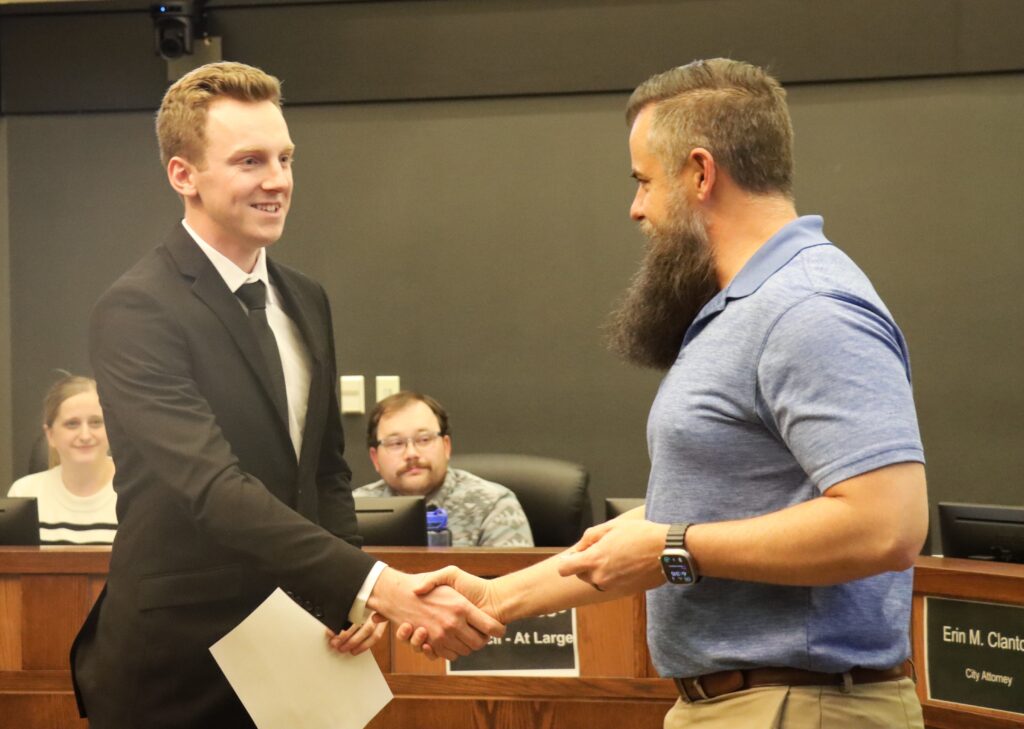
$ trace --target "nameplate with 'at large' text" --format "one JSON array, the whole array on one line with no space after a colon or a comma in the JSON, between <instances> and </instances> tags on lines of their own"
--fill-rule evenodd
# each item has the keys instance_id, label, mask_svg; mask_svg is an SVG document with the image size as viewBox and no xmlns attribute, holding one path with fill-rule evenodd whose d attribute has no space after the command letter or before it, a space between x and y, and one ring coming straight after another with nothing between
<instances>
[{"instance_id":1,"label":"nameplate with 'at large' text","mask_svg":"<svg viewBox=\"0 0 1024 729\"><path fill-rule=\"evenodd\" d=\"M575 608L547 615L512 622L507 625L505 637L492 638L484 648L468 656L458 658L448 664L448 673L466 675L480 674L487 675L579 676L579 667Z\"/></svg>"}]
</instances>

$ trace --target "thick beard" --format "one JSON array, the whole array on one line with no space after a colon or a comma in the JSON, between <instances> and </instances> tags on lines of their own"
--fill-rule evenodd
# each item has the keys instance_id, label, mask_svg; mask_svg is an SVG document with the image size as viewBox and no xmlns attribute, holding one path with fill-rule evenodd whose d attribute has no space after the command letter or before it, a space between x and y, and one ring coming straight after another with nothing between
<instances>
[{"instance_id":1,"label":"thick beard","mask_svg":"<svg viewBox=\"0 0 1024 729\"><path fill-rule=\"evenodd\" d=\"M631 363L660 370L668 370L677 358L686 331L703 306L716 294L718 289L705 221L679 197L670 214L670 224L658 229L647 220L640 226L648 240L644 258L621 302L610 315L607 326L609 348Z\"/></svg>"}]
</instances>

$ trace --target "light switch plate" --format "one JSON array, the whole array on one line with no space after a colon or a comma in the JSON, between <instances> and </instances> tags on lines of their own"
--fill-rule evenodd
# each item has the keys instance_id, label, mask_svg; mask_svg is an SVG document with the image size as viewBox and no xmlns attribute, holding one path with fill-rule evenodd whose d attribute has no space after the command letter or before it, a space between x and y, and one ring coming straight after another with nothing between
<instances>
[{"instance_id":1,"label":"light switch plate","mask_svg":"<svg viewBox=\"0 0 1024 729\"><path fill-rule=\"evenodd\" d=\"M365 413L365 383L363 375L342 375L340 379L340 391L341 395L340 400L341 412L344 414L361 414Z\"/></svg>"},{"instance_id":2,"label":"light switch plate","mask_svg":"<svg viewBox=\"0 0 1024 729\"><path fill-rule=\"evenodd\" d=\"M376 402L379 402L383 399L392 395L400 391L400 377L396 375L377 375L375 384L376 394Z\"/></svg>"}]
</instances>

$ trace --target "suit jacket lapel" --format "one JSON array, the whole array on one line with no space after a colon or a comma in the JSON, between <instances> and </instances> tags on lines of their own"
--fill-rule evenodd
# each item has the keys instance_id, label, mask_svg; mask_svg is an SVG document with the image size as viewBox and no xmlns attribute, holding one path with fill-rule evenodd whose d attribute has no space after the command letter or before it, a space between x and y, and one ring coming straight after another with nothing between
<instances>
[{"instance_id":1,"label":"suit jacket lapel","mask_svg":"<svg viewBox=\"0 0 1024 729\"><path fill-rule=\"evenodd\" d=\"M301 295L291 276L268 258L267 262L268 272L281 299L284 310L296 325L305 343L310 356L310 382L302 445L299 461L299 483L308 484L300 492L297 510L314 522L318 521L317 491L309 485L315 483L319 459L320 435L323 431L325 409L323 405L328 395L326 388L332 383L325 383L323 360L326 356L323 331L313 329L313 322L320 319L312 308L308 298Z\"/></svg>"},{"instance_id":2,"label":"suit jacket lapel","mask_svg":"<svg viewBox=\"0 0 1024 729\"><path fill-rule=\"evenodd\" d=\"M268 256L267 265L269 276L281 298L284 310L297 326L301 334L314 365L319 364L324 357L322 335L311 328L311 316L308 308L308 304L297 292L285 272L272 260Z\"/></svg>"},{"instance_id":3,"label":"suit jacket lapel","mask_svg":"<svg viewBox=\"0 0 1024 729\"><path fill-rule=\"evenodd\" d=\"M192 292L205 303L221 321L262 386L264 396L279 415L278 419L289 442L287 413L280 413L274 404L271 379L261 349L242 306L227 286L220 274L180 223L164 245L183 275L192 280Z\"/></svg>"}]
</instances>

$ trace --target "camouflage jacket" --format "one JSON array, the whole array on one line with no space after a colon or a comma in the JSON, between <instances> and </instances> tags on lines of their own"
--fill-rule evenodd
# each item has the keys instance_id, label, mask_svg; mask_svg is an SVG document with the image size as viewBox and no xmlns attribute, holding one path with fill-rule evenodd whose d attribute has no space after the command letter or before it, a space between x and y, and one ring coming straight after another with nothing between
<instances>
[{"instance_id":1,"label":"camouflage jacket","mask_svg":"<svg viewBox=\"0 0 1024 729\"><path fill-rule=\"evenodd\" d=\"M462 547L533 547L533 539L527 519L514 493L504 486L484 480L464 470L449 468L443 484L426 498L428 504L436 504L447 511L453 546ZM355 489L353 493L355 497L400 496L381 480Z\"/></svg>"}]
</instances>

